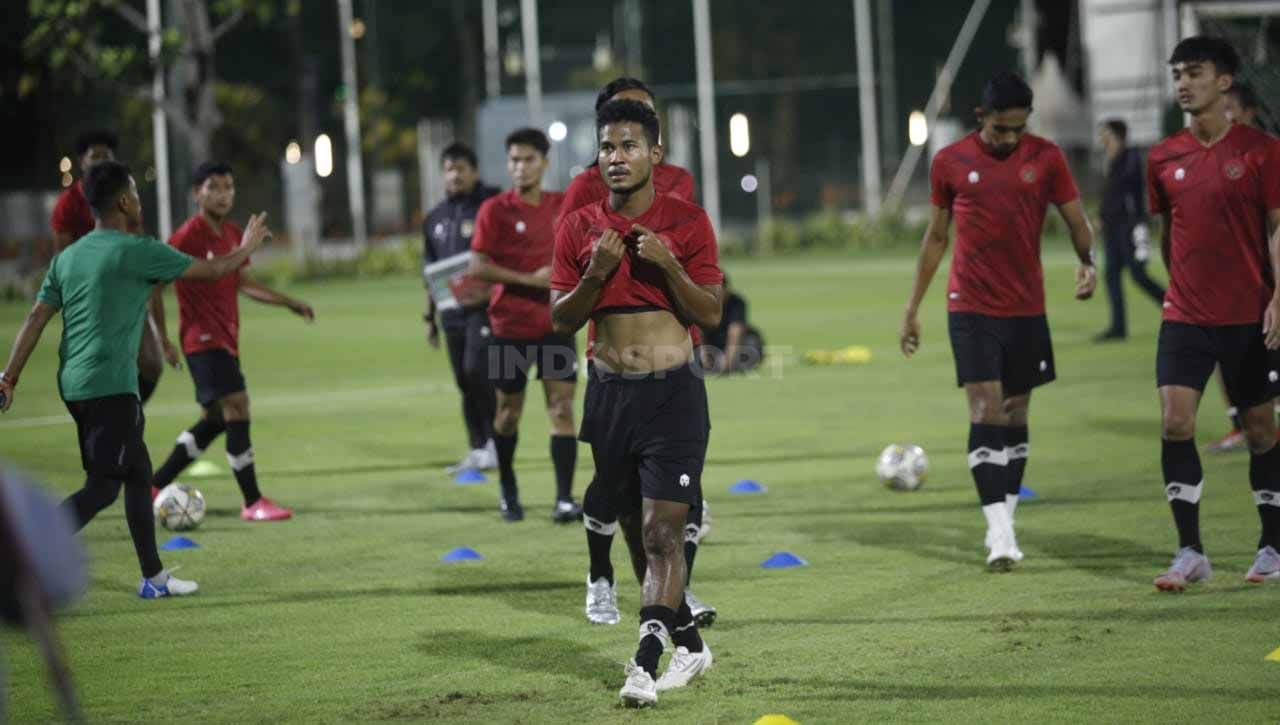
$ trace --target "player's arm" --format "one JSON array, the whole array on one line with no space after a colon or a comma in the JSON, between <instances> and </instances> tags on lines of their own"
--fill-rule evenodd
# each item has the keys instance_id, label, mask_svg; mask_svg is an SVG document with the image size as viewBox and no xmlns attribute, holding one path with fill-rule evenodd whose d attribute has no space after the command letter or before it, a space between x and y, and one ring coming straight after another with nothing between
<instances>
[{"instance_id":1,"label":"player's arm","mask_svg":"<svg viewBox=\"0 0 1280 725\"><path fill-rule=\"evenodd\" d=\"M0 391L4 399L0 404L0 411L7 411L14 401L14 389L24 368L50 319L56 314L59 308L42 301L37 301L29 312L17 336L4 370L0 375Z\"/></svg>"},{"instance_id":2,"label":"player's arm","mask_svg":"<svg viewBox=\"0 0 1280 725\"><path fill-rule=\"evenodd\" d=\"M148 306L148 310L151 322L155 325L155 329L160 341L164 358L167 363L175 369L181 369L181 358L177 349L168 334L164 301L164 290L166 285L158 284L154 286Z\"/></svg>"},{"instance_id":3,"label":"player's arm","mask_svg":"<svg viewBox=\"0 0 1280 725\"><path fill-rule=\"evenodd\" d=\"M900 347L904 355L909 357L918 349L920 337L920 328L918 320L919 307L933 279L949 245L949 228L951 216L949 208L931 206L929 221L922 239L913 286L906 307L900 334Z\"/></svg>"},{"instance_id":4,"label":"player's arm","mask_svg":"<svg viewBox=\"0 0 1280 725\"><path fill-rule=\"evenodd\" d=\"M1077 198L1064 204L1058 205L1058 210L1068 228L1071 240L1079 261L1076 273L1076 298L1081 300L1090 299L1096 287L1096 270L1093 259L1093 233L1080 199Z\"/></svg>"},{"instance_id":5,"label":"player's arm","mask_svg":"<svg viewBox=\"0 0 1280 725\"><path fill-rule=\"evenodd\" d=\"M283 294L267 286L252 276L248 268L240 268L238 279L238 289L240 293L255 301L265 304L284 307L303 318L308 322L314 322L315 315L312 307L306 303Z\"/></svg>"},{"instance_id":6,"label":"player's arm","mask_svg":"<svg viewBox=\"0 0 1280 725\"><path fill-rule=\"evenodd\" d=\"M1170 211L1163 211L1160 217L1161 222L1160 237L1161 255L1167 271L1171 269L1170 265L1171 259L1171 237L1172 223Z\"/></svg>"},{"instance_id":7,"label":"player's arm","mask_svg":"<svg viewBox=\"0 0 1280 725\"><path fill-rule=\"evenodd\" d=\"M665 240L656 233L636 223L633 228L639 233L636 245L637 257L656 265L662 270L680 319L703 328L715 328L719 326L723 310L723 288L721 284L701 285L694 282L678 259L674 256Z\"/></svg>"},{"instance_id":8,"label":"player's arm","mask_svg":"<svg viewBox=\"0 0 1280 725\"><path fill-rule=\"evenodd\" d=\"M549 289L550 265L543 267L532 273L522 273L495 263L488 255L473 251L468 268L467 274L479 280L494 283L510 284L543 289Z\"/></svg>"},{"instance_id":9,"label":"player's arm","mask_svg":"<svg viewBox=\"0 0 1280 725\"><path fill-rule=\"evenodd\" d=\"M606 282L620 263L625 247L622 237L614 229L606 229L594 245L591 258L586 271L572 290L565 292L555 289L551 290L551 314L553 329L557 334L574 334L587 322L598 301Z\"/></svg>"},{"instance_id":10,"label":"player's arm","mask_svg":"<svg viewBox=\"0 0 1280 725\"><path fill-rule=\"evenodd\" d=\"M1280 349L1280 290L1274 292L1264 315L1264 333L1267 347L1272 350ZM1267 212L1268 228L1272 230L1268 244L1270 255L1270 262L1273 272L1272 280L1279 279L1276 275L1280 270L1280 209L1272 209Z\"/></svg>"},{"instance_id":11,"label":"player's arm","mask_svg":"<svg viewBox=\"0 0 1280 725\"><path fill-rule=\"evenodd\" d=\"M211 259L194 259L179 277L183 279L210 281L216 280L236 271L261 247L264 241L270 234L265 222L266 212L251 216L243 232L241 244L233 253Z\"/></svg>"}]
</instances>

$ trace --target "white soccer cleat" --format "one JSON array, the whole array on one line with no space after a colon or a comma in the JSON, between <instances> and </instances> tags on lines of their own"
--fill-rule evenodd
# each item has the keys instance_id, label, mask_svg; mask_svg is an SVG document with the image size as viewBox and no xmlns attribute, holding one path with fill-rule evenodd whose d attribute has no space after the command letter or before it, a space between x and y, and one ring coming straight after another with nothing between
<instances>
[{"instance_id":1,"label":"white soccer cleat","mask_svg":"<svg viewBox=\"0 0 1280 725\"><path fill-rule=\"evenodd\" d=\"M714 623L718 614L716 608L700 600L690 589L686 589L684 593L684 598L686 603L689 607L694 621L699 628L710 628Z\"/></svg>"},{"instance_id":2,"label":"white soccer cleat","mask_svg":"<svg viewBox=\"0 0 1280 725\"><path fill-rule=\"evenodd\" d=\"M1253 564L1246 575L1245 580L1251 583L1280 583L1280 554L1270 545L1259 550Z\"/></svg>"},{"instance_id":3,"label":"white soccer cleat","mask_svg":"<svg viewBox=\"0 0 1280 725\"><path fill-rule=\"evenodd\" d=\"M712 666L713 660L711 649L704 643L702 652L693 653L683 646L677 647L671 658L667 669L656 682L657 691L663 691L687 686L692 678L704 672Z\"/></svg>"},{"instance_id":4,"label":"white soccer cleat","mask_svg":"<svg viewBox=\"0 0 1280 725\"><path fill-rule=\"evenodd\" d=\"M1012 570L1017 563L1022 560L1023 555L1018 547L1010 516L1004 501L983 506L983 511L988 523L988 527L985 542L989 552L986 561L987 570L995 572L1006 572Z\"/></svg>"},{"instance_id":5,"label":"white soccer cleat","mask_svg":"<svg viewBox=\"0 0 1280 725\"><path fill-rule=\"evenodd\" d=\"M710 534L712 526L712 517L709 509L709 505L705 498L702 500L702 513L697 538L695 543L701 544Z\"/></svg>"},{"instance_id":6,"label":"white soccer cleat","mask_svg":"<svg viewBox=\"0 0 1280 725\"><path fill-rule=\"evenodd\" d=\"M602 577L593 582L588 579L586 595L585 612L588 620L597 624L614 625L619 623L620 615L616 600L616 586L610 584L606 578Z\"/></svg>"},{"instance_id":7,"label":"white soccer cleat","mask_svg":"<svg viewBox=\"0 0 1280 725\"><path fill-rule=\"evenodd\" d=\"M477 469L484 470L490 470L498 468L498 462L495 443L491 438L483 448L473 450L473 453L476 457L475 461Z\"/></svg>"},{"instance_id":8,"label":"white soccer cleat","mask_svg":"<svg viewBox=\"0 0 1280 725\"><path fill-rule=\"evenodd\" d=\"M626 680L619 693L619 697L624 705L637 708L655 705L658 699L656 683L650 674L636 664L634 659L627 662L624 670Z\"/></svg>"},{"instance_id":9,"label":"white soccer cleat","mask_svg":"<svg viewBox=\"0 0 1280 725\"><path fill-rule=\"evenodd\" d=\"M1180 592L1184 591L1188 584L1207 580L1211 577L1212 571L1210 563L1206 556L1190 547L1184 547L1177 552L1169 569L1154 580L1154 584L1160 591Z\"/></svg>"},{"instance_id":10,"label":"white soccer cleat","mask_svg":"<svg viewBox=\"0 0 1280 725\"><path fill-rule=\"evenodd\" d=\"M446 474L453 475L469 470L480 470L480 465L483 452L483 449L473 449L457 463L446 468Z\"/></svg>"}]
</instances>

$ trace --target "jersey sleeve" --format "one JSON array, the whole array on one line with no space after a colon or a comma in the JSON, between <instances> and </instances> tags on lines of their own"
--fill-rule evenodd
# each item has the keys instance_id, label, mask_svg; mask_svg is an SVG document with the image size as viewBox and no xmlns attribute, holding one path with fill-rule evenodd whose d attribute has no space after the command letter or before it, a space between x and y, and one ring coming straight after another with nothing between
<instances>
[{"instance_id":1,"label":"jersey sleeve","mask_svg":"<svg viewBox=\"0 0 1280 725\"><path fill-rule=\"evenodd\" d=\"M439 261L432 240L432 235L435 224L435 209L424 219L422 227L423 239L423 255L424 263L429 263Z\"/></svg>"},{"instance_id":2,"label":"jersey sleeve","mask_svg":"<svg viewBox=\"0 0 1280 725\"><path fill-rule=\"evenodd\" d=\"M494 197L482 203L477 213L471 243L472 251L494 258L498 250L497 244L498 222Z\"/></svg>"},{"instance_id":3,"label":"jersey sleeve","mask_svg":"<svg viewBox=\"0 0 1280 725\"><path fill-rule=\"evenodd\" d=\"M954 191L947 178L946 157L939 155L932 161L930 172L930 194L931 204L937 208L950 209L954 199Z\"/></svg>"},{"instance_id":4,"label":"jersey sleeve","mask_svg":"<svg viewBox=\"0 0 1280 725\"><path fill-rule=\"evenodd\" d=\"M1161 214L1167 211L1159 181L1154 155L1149 155L1146 167L1146 188L1149 213L1153 215Z\"/></svg>"},{"instance_id":5,"label":"jersey sleeve","mask_svg":"<svg viewBox=\"0 0 1280 725\"><path fill-rule=\"evenodd\" d=\"M50 222L52 230L56 233L74 233L76 229L75 220L75 211L71 191L67 190L59 195L51 215Z\"/></svg>"},{"instance_id":6,"label":"jersey sleeve","mask_svg":"<svg viewBox=\"0 0 1280 725\"><path fill-rule=\"evenodd\" d=\"M181 276L194 261L192 256L182 252L172 246L164 244L153 238L145 238L132 248L128 257L129 271L137 278L149 282L169 282Z\"/></svg>"},{"instance_id":7,"label":"jersey sleeve","mask_svg":"<svg viewBox=\"0 0 1280 725\"><path fill-rule=\"evenodd\" d=\"M562 219L561 223L557 225L550 285L551 289L564 292L573 291L581 280L583 271L579 265L577 253L581 236L581 224L575 221Z\"/></svg>"},{"instance_id":8,"label":"jersey sleeve","mask_svg":"<svg viewBox=\"0 0 1280 725\"><path fill-rule=\"evenodd\" d=\"M1051 149L1051 156L1049 162L1049 201L1056 205L1062 205L1080 199L1080 193L1062 150L1056 146Z\"/></svg>"},{"instance_id":9,"label":"jersey sleeve","mask_svg":"<svg viewBox=\"0 0 1280 725\"><path fill-rule=\"evenodd\" d=\"M718 265L718 248L713 228L705 212L700 211L691 226L688 239L688 254L681 261L692 282L701 285L723 285L724 276Z\"/></svg>"},{"instance_id":10,"label":"jersey sleeve","mask_svg":"<svg viewBox=\"0 0 1280 725\"><path fill-rule=\"evenodd\" d=\"M61 287L58 274L58 257L55 256L47 272L37 295L37 300L41 303L60 309L63 304Z\"/></svg>"}]
</instances>

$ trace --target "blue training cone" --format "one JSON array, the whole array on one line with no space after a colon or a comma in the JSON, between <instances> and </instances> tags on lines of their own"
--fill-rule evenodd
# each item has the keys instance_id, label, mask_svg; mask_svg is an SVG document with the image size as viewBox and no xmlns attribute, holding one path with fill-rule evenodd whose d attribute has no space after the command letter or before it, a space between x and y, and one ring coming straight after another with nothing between
<instances>
[{"instance_id":1,"label":"blue training cone","mask_svg":"<svg viewBox=\"0 0 1280 725\"><path fill-rule=\"evenodd\" d=\"M759 482L748 479L743 479L734 484L729 487L729 492L736 494L759 494L767 491L767 487Z\"/></svg>"},{"instance_id":2,"label":"blue training cone","mask_svg":"<svg viewBox=\"0 0 1280 725\"><path fill-rule=\"evenodd\" d=\"M183 536L174 536L159 547L162 550L170 551L174 550L193 549L200 548L198 544L190 538Z\"/></svg>"},{"instance_id":3,"label":"blue training cone","mask_svg":"<svg viewBox=\"0 0 1280 725\"><path fill-rule=\"evenodd\" d=\"M462 471L455 475L454 482L459 485L472 485L487 483L487 477L481 471L473 469L468 469Z\"/></svg>"},{"instance_id":4,"label":"blue training cone","mask_svg":"<svg viewBox=\"0 0 1280 725\"><path fill-rule=\"evenodd\" d=\"M1026 486L1021 486L1019 494L1019 500L1027 500L1036 498L1039 495L1033 490Z\"/></svg>"},{"instance_id":5,"label":"blue training cone","mask_svg":"<svg viewBox=\"0 0 1280 725\"><path fill-rule=\"evenodd\" d=\"M783 568L805 566L809 563L802 558L790 552L783 551L776 553L761 563L761 567L766 569Z\"/></svg>"},{"instance_id":6,"label":"blue training cone","mask_svg":"<svg viewBox=\"0 0 1280 725\"><path fill-rule=\"evenodd\" d=\"M441 557L441 561L446 562L454 562L476 560L483 560L484 558L480 553L475 550L468 547L458 547L446 553Z\"/></svg>"}]
</instances>

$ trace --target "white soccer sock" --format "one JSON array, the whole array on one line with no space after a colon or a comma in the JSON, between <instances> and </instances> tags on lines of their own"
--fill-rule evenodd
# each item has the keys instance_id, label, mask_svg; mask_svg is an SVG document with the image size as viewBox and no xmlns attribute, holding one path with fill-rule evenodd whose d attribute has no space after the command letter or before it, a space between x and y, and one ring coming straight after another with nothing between
<instances>
[{"instance_id":1,"label":"white soccer sock","mask_svg":"<svg viewBox=\"0 0 1280 725\"><path fill-rule=\"evenodd\" d=\"M1019 501L1019 495L1015 494L1006 494L1005 501L1005 505L1011 521L1011 524Z\"/></svg>"}]
</instances>

